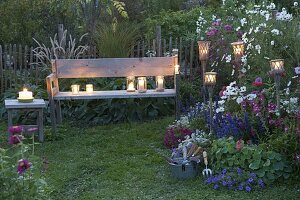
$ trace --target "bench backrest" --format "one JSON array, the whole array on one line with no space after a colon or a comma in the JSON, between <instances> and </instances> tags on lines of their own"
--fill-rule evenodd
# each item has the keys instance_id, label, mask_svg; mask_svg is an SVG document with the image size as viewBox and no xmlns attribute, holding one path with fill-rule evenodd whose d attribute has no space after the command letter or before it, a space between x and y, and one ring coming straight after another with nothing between
<instances>
[{"instance_id":1,"label":"bench backrest","mask_svg":"<svg viewBox=\"0 0 300 200\"><path fill-rule=\"evenodd\" d=\"M110 77L116 77L139 76L157 76L161 75L166 76L170 76L174 75L174 67L177 63L178 56L174 56L170 57L155 57L133 58L111 58L89 59L60 59L52 61L52 71L56 74L57 78L87 78Z\"/></svg>"}]
</instances>

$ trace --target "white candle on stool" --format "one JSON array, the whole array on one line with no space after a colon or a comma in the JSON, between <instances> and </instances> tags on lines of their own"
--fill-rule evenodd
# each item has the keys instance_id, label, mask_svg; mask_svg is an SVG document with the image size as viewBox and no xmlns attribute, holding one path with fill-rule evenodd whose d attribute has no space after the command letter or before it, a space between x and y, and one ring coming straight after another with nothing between
<instances>
[{"instance_id":1,"label":"white candle on stool","mask_svg":"<svg viewBox=\"0 0 300 200\"><path fill-rule=\"evenodd\" d=\"M71 85L72 93L73 94L79 94L80 85Z\"/></svg>"},{"instance_id":2,"label":"white candle on stool","mask_svg":"<svg viewBox=\"0 0 300 200\"><path fill-rule=\"evenodd\" d=\"M128 89L126 90L131 91L135 91L134 84L133 82L130 82L128 86Z\"/></svg>"},{"instance_id":3,"label":"white candle on stool","mask_svg":"<svg viewBox=\"0 0 300 200\"><path fill-rule=\"evenodd\" d=\"M32 92L27 90L27 88L24 88L22 92L21 90L19 93L19 99L32 99L33 97L32 96Z\"/></svg>"}]
</instances>

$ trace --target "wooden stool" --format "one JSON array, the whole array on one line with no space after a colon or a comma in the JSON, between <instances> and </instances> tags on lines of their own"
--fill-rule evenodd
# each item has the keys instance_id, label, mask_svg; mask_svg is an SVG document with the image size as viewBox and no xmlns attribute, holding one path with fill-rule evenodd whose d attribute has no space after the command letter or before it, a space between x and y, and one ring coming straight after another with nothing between
<instances>
[{"instance_id":1,"label":"wooden stool","mask_svg":"<svg viewBox=\"0 0 300 200\"><path fill-rule=\"evenodd\" d=\"M5 108L7 109L8 115L8 127L12 126L13 125L12 118L13 111L34 111L38 112L37 120L38 134L38 138L40 142L43 142L44 140L43 125L43 110L46 106L46 105L43 99L34 99L33 102L29 103L21 103L17 101L19 100L13 99L6 99L5 102Z\"/></svg>"}]
</instances>

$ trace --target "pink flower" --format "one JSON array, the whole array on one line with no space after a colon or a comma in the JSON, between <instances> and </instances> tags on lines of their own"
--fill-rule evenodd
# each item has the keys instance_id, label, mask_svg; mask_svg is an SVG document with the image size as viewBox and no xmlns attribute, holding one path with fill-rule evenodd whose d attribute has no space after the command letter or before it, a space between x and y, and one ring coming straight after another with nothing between
<instances>
[{"instance_id":1,"label":"pink flower","mask_svg":"<svg viewBox=\"0 0 300 200\"><path fill-rule=\"evenodd\" d=\"M212 26L220 26L221 24L221 22L220 21L216 21L212 23Z\"/></svg>"},{"instance_id":2,"label":"pink flower","mask_svg":"<svg viewBox=\"0 0 300 200\"><path fill-rule=\"evenodd\" d=\"M27 160L26 159L22 159L18 161L17 172L20 174L24 173L25 171L31 167L31 163Z\"/></svg>"},{"instance_id":3,"label":"pink flower","mask_svg":"<svg viewBox=\"0 0 300 200\"><path fill-rule=\"evenodd\" d=\"M10 134L8 143L12 145L13 145L20 143L23 139L24 141L24 137L21 135L11 135Z\"/></svg>"},{"instance_id":4,"label":"pink flower","mask_svg":"<svg viewBox=\"0 0 300 200\"><path fill-rule=\"evenodd\" d=\"M267 111L272 113L276 111L276 105L275 104L270 102L271 103L268 103L267 109L269 110Z\"/></svg>"},{"instance_id":5,"label":"pink flower","mask_svg":"<svg viewBox=\"0 0 300 200\"><path fill-rule=\"evenodd\" d=\"M21 133L23 129L21 126L11 126L10 128L9 126L8 132L12 134Z\"/></svg>"},{"instance_id":6,"label":"pink flower","mask_svg":"<svg viewBox=\"0 0 300 200\"><path fill-rule=\"evenodd\" d=\"M296 159L299 164L300 164L300 154L298 154L297 156L296 154Z\"/></svg>"}]
</instances>

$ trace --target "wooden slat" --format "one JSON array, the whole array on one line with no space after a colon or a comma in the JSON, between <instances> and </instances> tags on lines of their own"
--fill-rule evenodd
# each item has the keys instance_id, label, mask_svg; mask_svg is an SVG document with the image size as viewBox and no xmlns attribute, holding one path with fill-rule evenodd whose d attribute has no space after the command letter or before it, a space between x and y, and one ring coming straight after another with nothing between
<instances>
[{"instance_id":1,"label":"wooden slat","mask_svg":"<svg viewBox=\"0 0 300 200\"><path fill-rule=\"evenodd\" d=\"M144 58L113 58L91 59L62 59L56 60L56 69L58 78L79 78L112 77L140 76L155 76L162 75L169 76L174 75L174 67L173 65L175 57L146 57Z\"/></svg>"},{"instance_id":2,"label":"wooden slat","mask_svg":"<svg viewBox=\"0 0 300 200\"><path fill-rule=\"evenodd\" d=\"M170 36L169 41L169 52L172 52L172 36Z\"/></svg>"},{"instance_id":3,"label":"wooden slat","mask_svg":"<svg viewBox=\"0 0 300 200\"><path fill-rule=\"evenodd\" d=\"M27 60L28 46L26 45L24 49L24 53L23 58L24 60L23 61L24 69L25 83L29 82L28 81L28 73L29 75L28 70L28 64Z\"/></svg>"},{"instance_id":4,"label":"wooden slat","mask_svg":"<svg viewBox=\"0 0 300 200\"><path fill-rule=\"evenodd\" d=\"M194 51L194 40L191 41L190 50L190 58L189 62L190 66L190 80L194 79L193 78L193 65Z\"/></svg>"},{"instance_id":5,"label":"wooden slat","mask_svg":"<svg viewBox=\"0 0 300 200\"><path fill-rule=\"evenodd\" d=\"M73 95L72 92L61 92L57 93L54 97L55 100L69 100L90 99L105 99L126 98L138 98L159 97L173 97L177 94L176 93L175 89L165 89L164 92L157 92L154 90L149 90L145 93L132 92L128 92L125 90L104 91L95 91L91 94L87 94L86 92L81 92L80 91L78 95Z\"/></svg>"}]
</instances>

